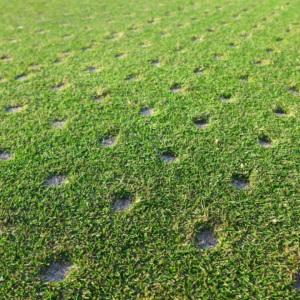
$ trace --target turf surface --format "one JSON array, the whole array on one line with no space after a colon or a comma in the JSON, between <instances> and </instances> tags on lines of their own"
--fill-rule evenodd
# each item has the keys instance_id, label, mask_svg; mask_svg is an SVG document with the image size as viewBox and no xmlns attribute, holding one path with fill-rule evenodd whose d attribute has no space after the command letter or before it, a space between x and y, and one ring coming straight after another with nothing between
<instances>
[{"instance_id":1,"label":"turf surface","mask_svg":"<svg viewBox=\"0 0 300 300\"><path fill-rule=\"evenodd\" d=\"M252 1L248 0L176 1L102 1L91 0L75 1L4 1L0 3L1 20L0 77L1 150L0 161L1 224L0 247L0 299L300 299L296 286L300 255L299 141L300 77L299 49L300 15L299 1L278 0ZM46 281L60 265L71 271L67 278L59 282ZM205 248L199 241L204 236L214 236L218 246Z\"/></svg>"}]
</instances>

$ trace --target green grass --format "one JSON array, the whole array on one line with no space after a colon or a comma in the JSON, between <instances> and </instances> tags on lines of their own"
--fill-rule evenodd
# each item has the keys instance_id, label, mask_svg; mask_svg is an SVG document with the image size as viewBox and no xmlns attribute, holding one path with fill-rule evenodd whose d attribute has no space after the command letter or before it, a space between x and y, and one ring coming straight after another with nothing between
<instances>
[{"instance_id":1,"label":"green grass","mask_svg":"<svg viewBox=\"0 0 300 300\"><path fill-rule=\"evenodd\" d=\"M120 1L72 0L30 1L3 0L0 5L1 18L0 77L0 151L13 155L10 160L0 161L0 295L0 299L300 299L295 284L300 267L299 231L300 219L299 177L300 165L300 95L294 91L300 91L300 6L297 0L267 0L263 1L237 0L188 1L184 0ZM54 261L77 266L63 282L44 282L45 272ZM198 236L205 230L214 231L218 244L215 249L202 250L197 243ZM113 205L125 196L135 202L130 211L116 212ZM47 186L48 180L55 176L66 176L68 182L59 187ZM250 187L240 190L232 185L235 179L250 180ZM116 144L104 148L102 141L109 137L116 137ZM171 163L164 162L161 155L175 155L178 159ZM154 109L152 117L139 114L144 108ZM53 127L54 121L66 121L61 129ZM259 140L272 142L271 147L261 147ZM22 110L8 112L10 108L20 106ZM182 89L178 94L169 91L176 87ZM14 80L26 75L25 80ZM62 89L52 89L62 84ZM97 96L101 102L93 102ZM280 117L276 112L286 113Z\"/></svg>"}]
</instances>

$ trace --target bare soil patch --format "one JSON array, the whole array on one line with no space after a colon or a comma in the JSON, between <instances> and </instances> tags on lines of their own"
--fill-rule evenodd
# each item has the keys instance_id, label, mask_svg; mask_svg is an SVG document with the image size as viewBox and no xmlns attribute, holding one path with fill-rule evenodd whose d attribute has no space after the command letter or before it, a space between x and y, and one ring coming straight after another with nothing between
<instances>
[{"instance_id":1,"label":"bare soil patch","mask_svg":"<svg viewBox=\"0 0 300 300\"><path fill-rule=\"evenodd\" d=\"M300 92L295 88L291 88L290 91L292 94L300 94Z\"/></svg>"},{"instance_id":2,"label":"bare soil patch","mask_svg":"<svg viewBox=\"0 0 300 300\"><path fill-rule=\"evenodd\" d=\"M15 113L20 112L23 108L23 106L17 106L15 107L11 107L7 109L7 112L10 113Z\"/></svg>"},{"instance_id":3,"label":"bare soil patch","mask_svg":"<svg viewBox=\"0 0 300 300\"><path fill-rule=\"evenodd\" d=\"M205 72L201 70L197 70L193 73L196 75L203 75L204 73Z\"/></svg>"},{"instance_id":4,"label":"bare soil patch","mask_svg":"<svg viewBox=\"0 0 300 300\"><path fill-rule=\"evenodd\" d=\"M182 91L183 90L179 87L174 87L169 90L169 91L173 93L181 93Z\"/></svg>"},{"instance_id":5,"label":"bare soil patch","mask_svg":"<svg viewBox=\"0 0 300 300\"><path fill-rule=\"evenodd\" d=\"M54 86L50 89L57 91L61 90L66 86L64 84L60 84L56 86Z\"/></svg>"},{"instance_id":6,"label":"bare soil patch","mask_svg":"<svg viewBox=\"0 0 300 300\"><path fill-rule=\"evenodd\" d=\"M195 120L194 123L197 127L202 129L203 128L207 127L208 125L208 120L206 119L202 119L198 120Z\"/></svg>"},{"instance_id":7,"label":"bare soil patch","mask_svg":"<svg viewBox=\"0 0 300 300\"><path fill-rule=\"evenodd\" d=\"M162 155L161 157L164 161L166 163L171 163L175 162L178 158L172 154L164 154L166 155Z\"/></svg>"},{"instance_id":8,"label":"bare soil patch","mask_svg":"<svg viewBox=\"0 0 300 300\"><path fill-rule=\"evenodd\" d=\"M44 276L46 282L60 282L65 280L71 272L72 266L64 263L59 264L58 262L52 262L50 266L46 272Z\"/></svg>"},{"instance_id":9,"label":"bare soil patch","mask_svg":"<svg viewBox=\"0 0 300 300\"><path fill-rule=\"evenodd\" d=\"M275 113L277 116L282 117L286 115L286 113L283 108L278 107L277 109L276 107Z\"/></svg>"},{"instance_id":10,"label":"bare soil patch","mask_svg":"<svg viewBox=\"0 0 300 300\"><path fill-rule=\"evenodd\" d=\"M66 121L54 121L53 123L53 127L56 128L60 129L61 128L64 126L65 122Z\"/></svg>"},{"instance_id":11,"label":"bare soil patch","mask_svg":"<svg viewBox=\"0 0 300 300\"><path fill-rule=\"evenodd\" d=\"M93 73L98 72L98 69L94 67L90 67L92 68L89 68L89 72Z\"/></svg>"},{"instance_id":12,"label":"bare soil patch","mask_svg":"<svg viewBox=\"0 0 300 300\"><path fill-rule=\"evenodd\" d=\"M228 96L221 96L220 99L222 102L230 102L231 100L232 99Z\"/></svg>"},{"instance_id":13,"label":"bare soil patch","mask_svg":"<svg viewBox=\"0 0 300 300\"><path fill-rule=\"evenodd\" d=\"M0 155L0 160L5 161L9 160L13 157L12 156L10 152L1 152Z\"/></svg>"},{"instance_id":14,"label":"bare soil patch","mask_svg":"<svg viewBox=\"0 0 300 300\"><path fill-rule=\"evenodd\" d=\"M271 147L272 143L270 141L264 140L259 140L259 144L264 148L266 148Z\"/></svg>"},{"instance_id":15,"label":"bare soil patch","mask_svg":"<svg viewBox=\"0 0 300 300\"><path fill-rule=\"evenodd\" d=\"M54 176L47 180L46 179L45 185L51 187L60 187L67 183L68 181L66 177L61 175L57 175L59 176Z\"/></svg>"},{"instance_id":16,"label":"bare soil patch","mask_svg":"<svg viewBox=\"0 0 300 300\"><path fill-rule=\"evenodd\" d=\"M115 204L113 208L114 211L117 212L122 212L126 210L128 211L132 208L133 204L133 203L130 198L121 198L123 199L119 199Z\"/></svg>"},{"instance_id":17,"label":"bare soil patch","mask_svg":"<svg viewBox=\"0 0 300 300\"><path fill-rule=\"evenodd\" d=\"M129 82L136 81L136 78L134 77L129 77L131 78L127 78L126 81Z\"/></svg>"},{"instance_id":18,"label":"bare soil patch","mask_svg":"<svg viewBox=\"0 0 300 300\"><path fill-rule=\"evenodd\" d=\"M207 249L212 249L216 248L216 247L218 243L217 239L215 237L213 232L206 230L199 234L198 239L198 244L200 248L204 250Z\"/></svg>"},{"instance_id":19,"label":"bare soil patch","mask_svg":"<svg viewBox=\"0 0 300 300\"><path fill-rule=\"evenodd\" d=\"M18 77L14 80L21 81L26 80L27 79L27 75L23 75Z\"/></svg>"},{"instance_id":20,"label":"bare soil patch","mask_svg":"<svg viewBox=\"0 0 300 300\"><path fill-rule=\"evenodd\" d=\"M116 137L111 137L113 136L109 137L108 137L101 142L101 145L104 147L109 147L113 146L116 142Z\"/></svg>"},{"instance_id":21,"label":"bare soil patch","mask_svg":"<svg viewBox=\"0 0 300 300\"><path fill-rule=\"evenodd\" d=\"M95 97L93 101L96 103L99 103L103 101L103 98L101 97Z\"/></svg>"},{"instance_id":22,"label":"bare soil patch","mask_svg":"<svg viewBox=\"0 0 300 300\"><path fill-rule=\"evenodd\" d=\"M296 276L295 290L296 289L299 293L300 289L300 274L299 272Z\"/></svg>"},{"instance_id":23,"label":"bare soil patch","mask_svg":"<svg viewBox=\"0 0 300 300\"><path fill-rule=\"evenodd\" d=\"M152 108L145 108L139 112L139 114L145 116L149 116L153 115L154 111Z\"/></svg>"},{"instance_id":24,"label":"bare soil patch","mask_svg":"<svg viewBox=\"0 0 300 300\"><path fill-rule=\"evenodd\" d=\"M235 179L233 182L233 184L236 188L240 190L248 188L250 185L250 181L247 179Z\"/></svg>"}]
</instances>

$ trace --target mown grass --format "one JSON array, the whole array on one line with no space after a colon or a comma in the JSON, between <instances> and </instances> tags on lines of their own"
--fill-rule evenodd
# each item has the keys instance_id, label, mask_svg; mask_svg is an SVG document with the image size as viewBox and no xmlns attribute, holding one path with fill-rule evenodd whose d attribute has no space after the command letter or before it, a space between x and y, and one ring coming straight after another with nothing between
<instances>
[{"instance_id":1,"label":"mown grass","mask_svg":"<svg viewBox=\"0 0 300 300\"><path fill-rule=\"evenodd\" d=\"M299 163L300 159L299 144L300 73L299 56L300 9L298 1L210 1L94 1L11 1L1 2L0 98L1 148L0 164L1 222L0 247L1 299L300 299L295 284L299 268ZM45 281L45 274L52 263L72 265L72 271L66 279L58 283ZM197 243L199 234L212 230L219 243L216 248L203 250ZM114 208L121 199L132 202L132 208L121 212ZM236 181L249 184L246 188L235 188ZM152 111L150 115L142 114L147 109Z\"/></svg>"}]
</instances>

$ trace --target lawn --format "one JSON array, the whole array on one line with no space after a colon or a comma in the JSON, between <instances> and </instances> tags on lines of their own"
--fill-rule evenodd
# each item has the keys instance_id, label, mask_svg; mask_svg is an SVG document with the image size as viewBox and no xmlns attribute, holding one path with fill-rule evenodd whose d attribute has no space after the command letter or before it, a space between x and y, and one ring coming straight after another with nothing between
<instances>
[{"instance_id":1,"label":"lawn","mask_svg":"<svg viewBox=\"0 0 300 300\"><path fill-rule=\"evenodd\" d=\"M297 0L186 0L110 1L106 0L60 1L33 0L29 1L2 0L0 4L0 126L0 299L8 299L251 299L300 299L300 251L299 247L300 227L300 6Z\"/></svg>"}]
</instances>

